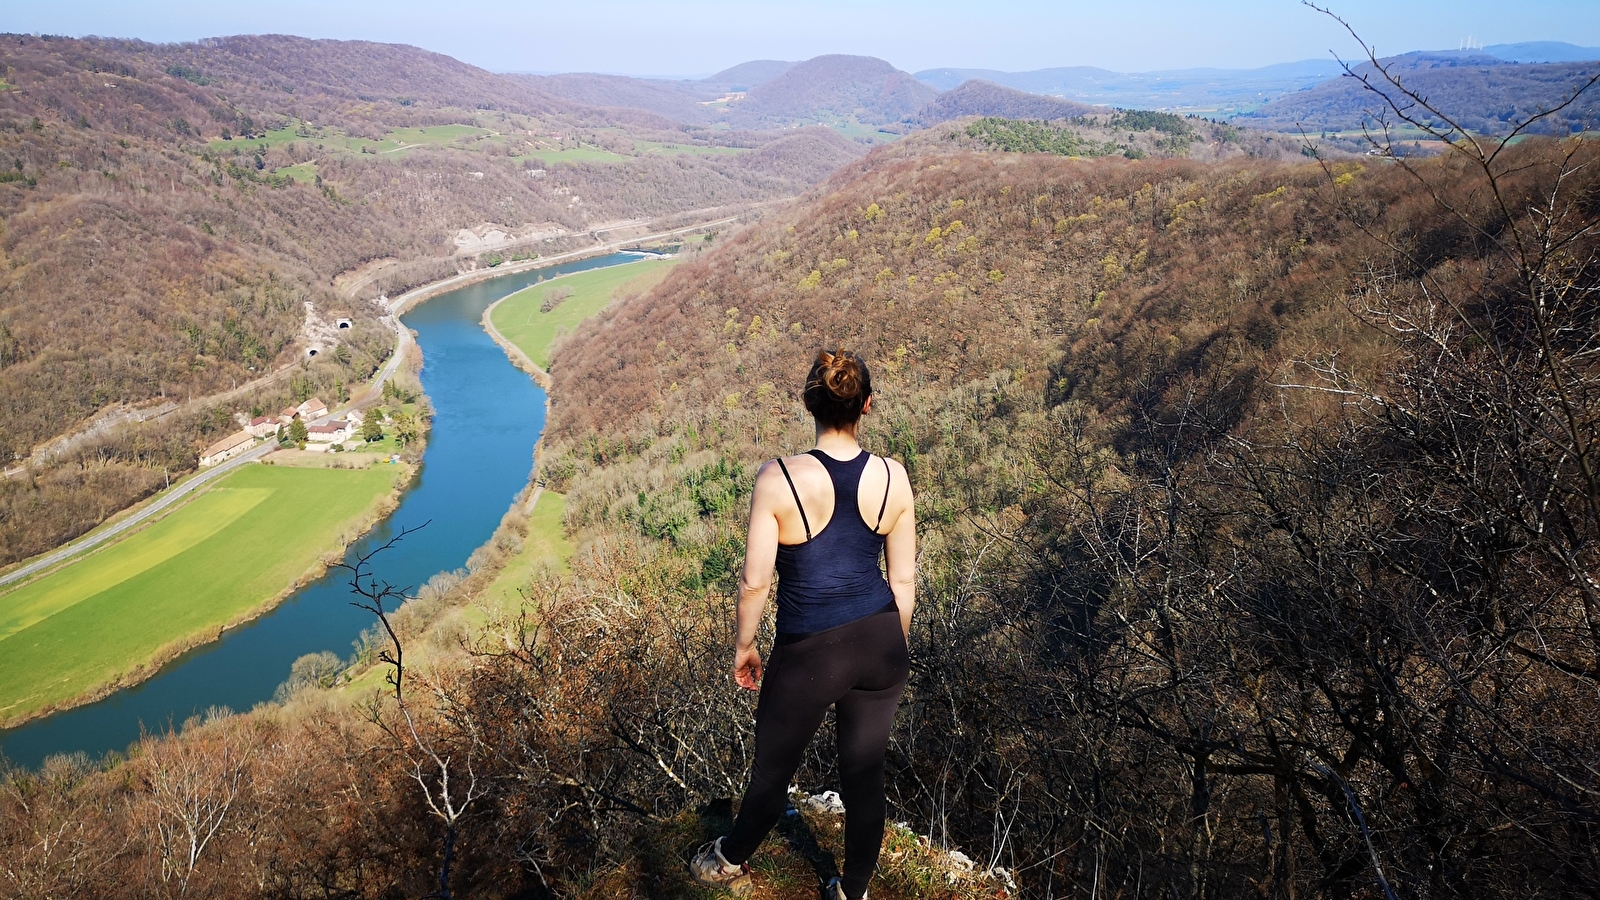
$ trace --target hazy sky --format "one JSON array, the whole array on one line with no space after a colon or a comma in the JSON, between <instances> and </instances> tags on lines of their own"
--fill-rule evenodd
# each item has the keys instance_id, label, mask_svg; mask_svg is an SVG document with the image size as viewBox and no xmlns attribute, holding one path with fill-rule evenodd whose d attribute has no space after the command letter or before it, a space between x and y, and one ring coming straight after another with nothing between
<instances>
[{"instance_id":1,"label":"hazy sky","mask_svg":"<svg viewBox=\"0 0 1600 900\"><path fill-rule=\"evenodd\" d=\"M1070 65L1093 65L1127 72L1196 66L1251 67L1292 60L1357 54L1355 44L1333 21L1293 0L1240 0L1210 3L1187 0L877 0L873 2L739 0L457 0L249 0L152 3L135 0L12 0L0 14L0 31L132 37L165 42L241 33L289 33L303 36L410 43L497 71L597 71L645 75L699 75L757 57L799 60L828 52L877 55L908 71L947 66L1017 70ZM1486 44L1535 40L1563 40L1588 46L1600 46L1600 5L1590 0L1331 0L1332 6L1384 54L1456 47L1469 35Z\"/></svg>"}]
</instances>

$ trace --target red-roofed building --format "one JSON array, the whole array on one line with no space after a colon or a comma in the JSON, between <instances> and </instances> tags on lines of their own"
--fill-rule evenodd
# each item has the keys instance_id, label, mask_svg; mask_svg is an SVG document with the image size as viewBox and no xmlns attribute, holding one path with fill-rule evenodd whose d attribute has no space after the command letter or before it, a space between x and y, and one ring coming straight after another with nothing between
<instances>
[{"instance_id":1,"label":"red-roofed building","mask_svg":"<svg viewBox=\"0 0 1600 900\"><path fill-rule=\"evenodd\" d=\"M313 421L328 414L328 408L320 399L313 397L300 404L297 409L301 416L308 421Z\"/></svg>"},{"instance_id":2,"label":"red-roofed building","mask_svg":"<svg viewBox=\"0 0 1600 900\"><path fill-rule=\"evenodd\" d=\"M351 429L349 423L343 420L333 420L326 423L307 426L307 442L342 444L351 435Z\"/></svg>"},{"instance_id":3,"label":"red-roofed building","mask_svg":"<svg viewBox=\"0 0 1600 900\"><path fill-rule=\"evenodd\" d=\"M245 430L255 437L260 438L271 436L277 432L281 424L276 417L261 416L253 419L246 425Z\"/></svg>"}]
</instances>

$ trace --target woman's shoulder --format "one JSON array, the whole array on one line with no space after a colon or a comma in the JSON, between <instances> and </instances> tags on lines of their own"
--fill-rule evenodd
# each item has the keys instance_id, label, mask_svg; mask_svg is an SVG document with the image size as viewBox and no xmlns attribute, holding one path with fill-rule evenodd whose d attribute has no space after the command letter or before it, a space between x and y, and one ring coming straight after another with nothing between
<instances>
[{"instance_id":1,"label":"woman's shoulder","mask_svg":"<svg viewBox=\"0 0 1600 900\"><path fill-rule=\"evenodd\" d=\"M894 457L872 454L878 465L886 464L893 480L909 485L909 474L903 464Z\"/></svg>"},{"instance_id":2,"label":"woman's shoulder","mask_svg":"<svg viewBox=\"0 0 1600 900\"><path fill-rule=\"evenodd\" d=\"M822 466L809 453L802 453L767 459L759 465L756 472L756 480L758 484L764 481L772 481L783 482L786 474L790 479L802 477L811 473L812 468L822 472Z\"/></svg>"}]
</instances>

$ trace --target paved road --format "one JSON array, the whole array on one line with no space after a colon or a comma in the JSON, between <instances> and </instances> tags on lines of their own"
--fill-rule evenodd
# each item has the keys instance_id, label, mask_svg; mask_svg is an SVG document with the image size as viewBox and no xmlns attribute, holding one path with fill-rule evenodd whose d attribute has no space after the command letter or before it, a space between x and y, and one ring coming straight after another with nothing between
<instances>
[{"instance_id":1,"label":"paved road","mask_svg":"<svg viewBox=\"0 0 1600 900\"><path fill-rule=\"evenodd\" d=\"M269 441L230 460L200 472L159 497L147 506L124 519L88 537L63 547L16 570L0 576L0 586L16 581L70 558L134 528L220 476L242 465L256 461L278 447L275 442Z\"/></svg>"}]
</instances>

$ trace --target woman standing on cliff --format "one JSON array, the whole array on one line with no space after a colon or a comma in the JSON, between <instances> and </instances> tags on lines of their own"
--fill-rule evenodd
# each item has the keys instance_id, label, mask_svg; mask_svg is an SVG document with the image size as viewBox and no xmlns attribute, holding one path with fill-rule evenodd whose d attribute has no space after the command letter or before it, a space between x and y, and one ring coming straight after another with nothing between
<instances>
[{"instance_id":1,"label":"woman standing on cliff","mask_svg":"<svg viewBox=\"0 0 1600 900\"><path fill-rule=\"evenodd\" d=\"M759 470L754 488L746 556L740 584L733 669L738 685L759 692L754 767L733 831L703 846L690 864L695 880L745 894L753 887L746 863L787 807L787 786L830 705L835 708L840 789L846 810L844 877L830 881L825 890L827 900L863 899L880 851L886 814L883 765L894 714L908 675L907 641L914 600L915 525L912 493L904 467L896 461L866 453L857 441L858 421L873 408L870 373L856 354L819 352L805 383L804 402L816 421L816 447L805 454L772 460ZM777 568L777 637L765 666L753 642ZM879 553L886 555L887 581L878 566Z\"/></svg>"}]
</instances>

